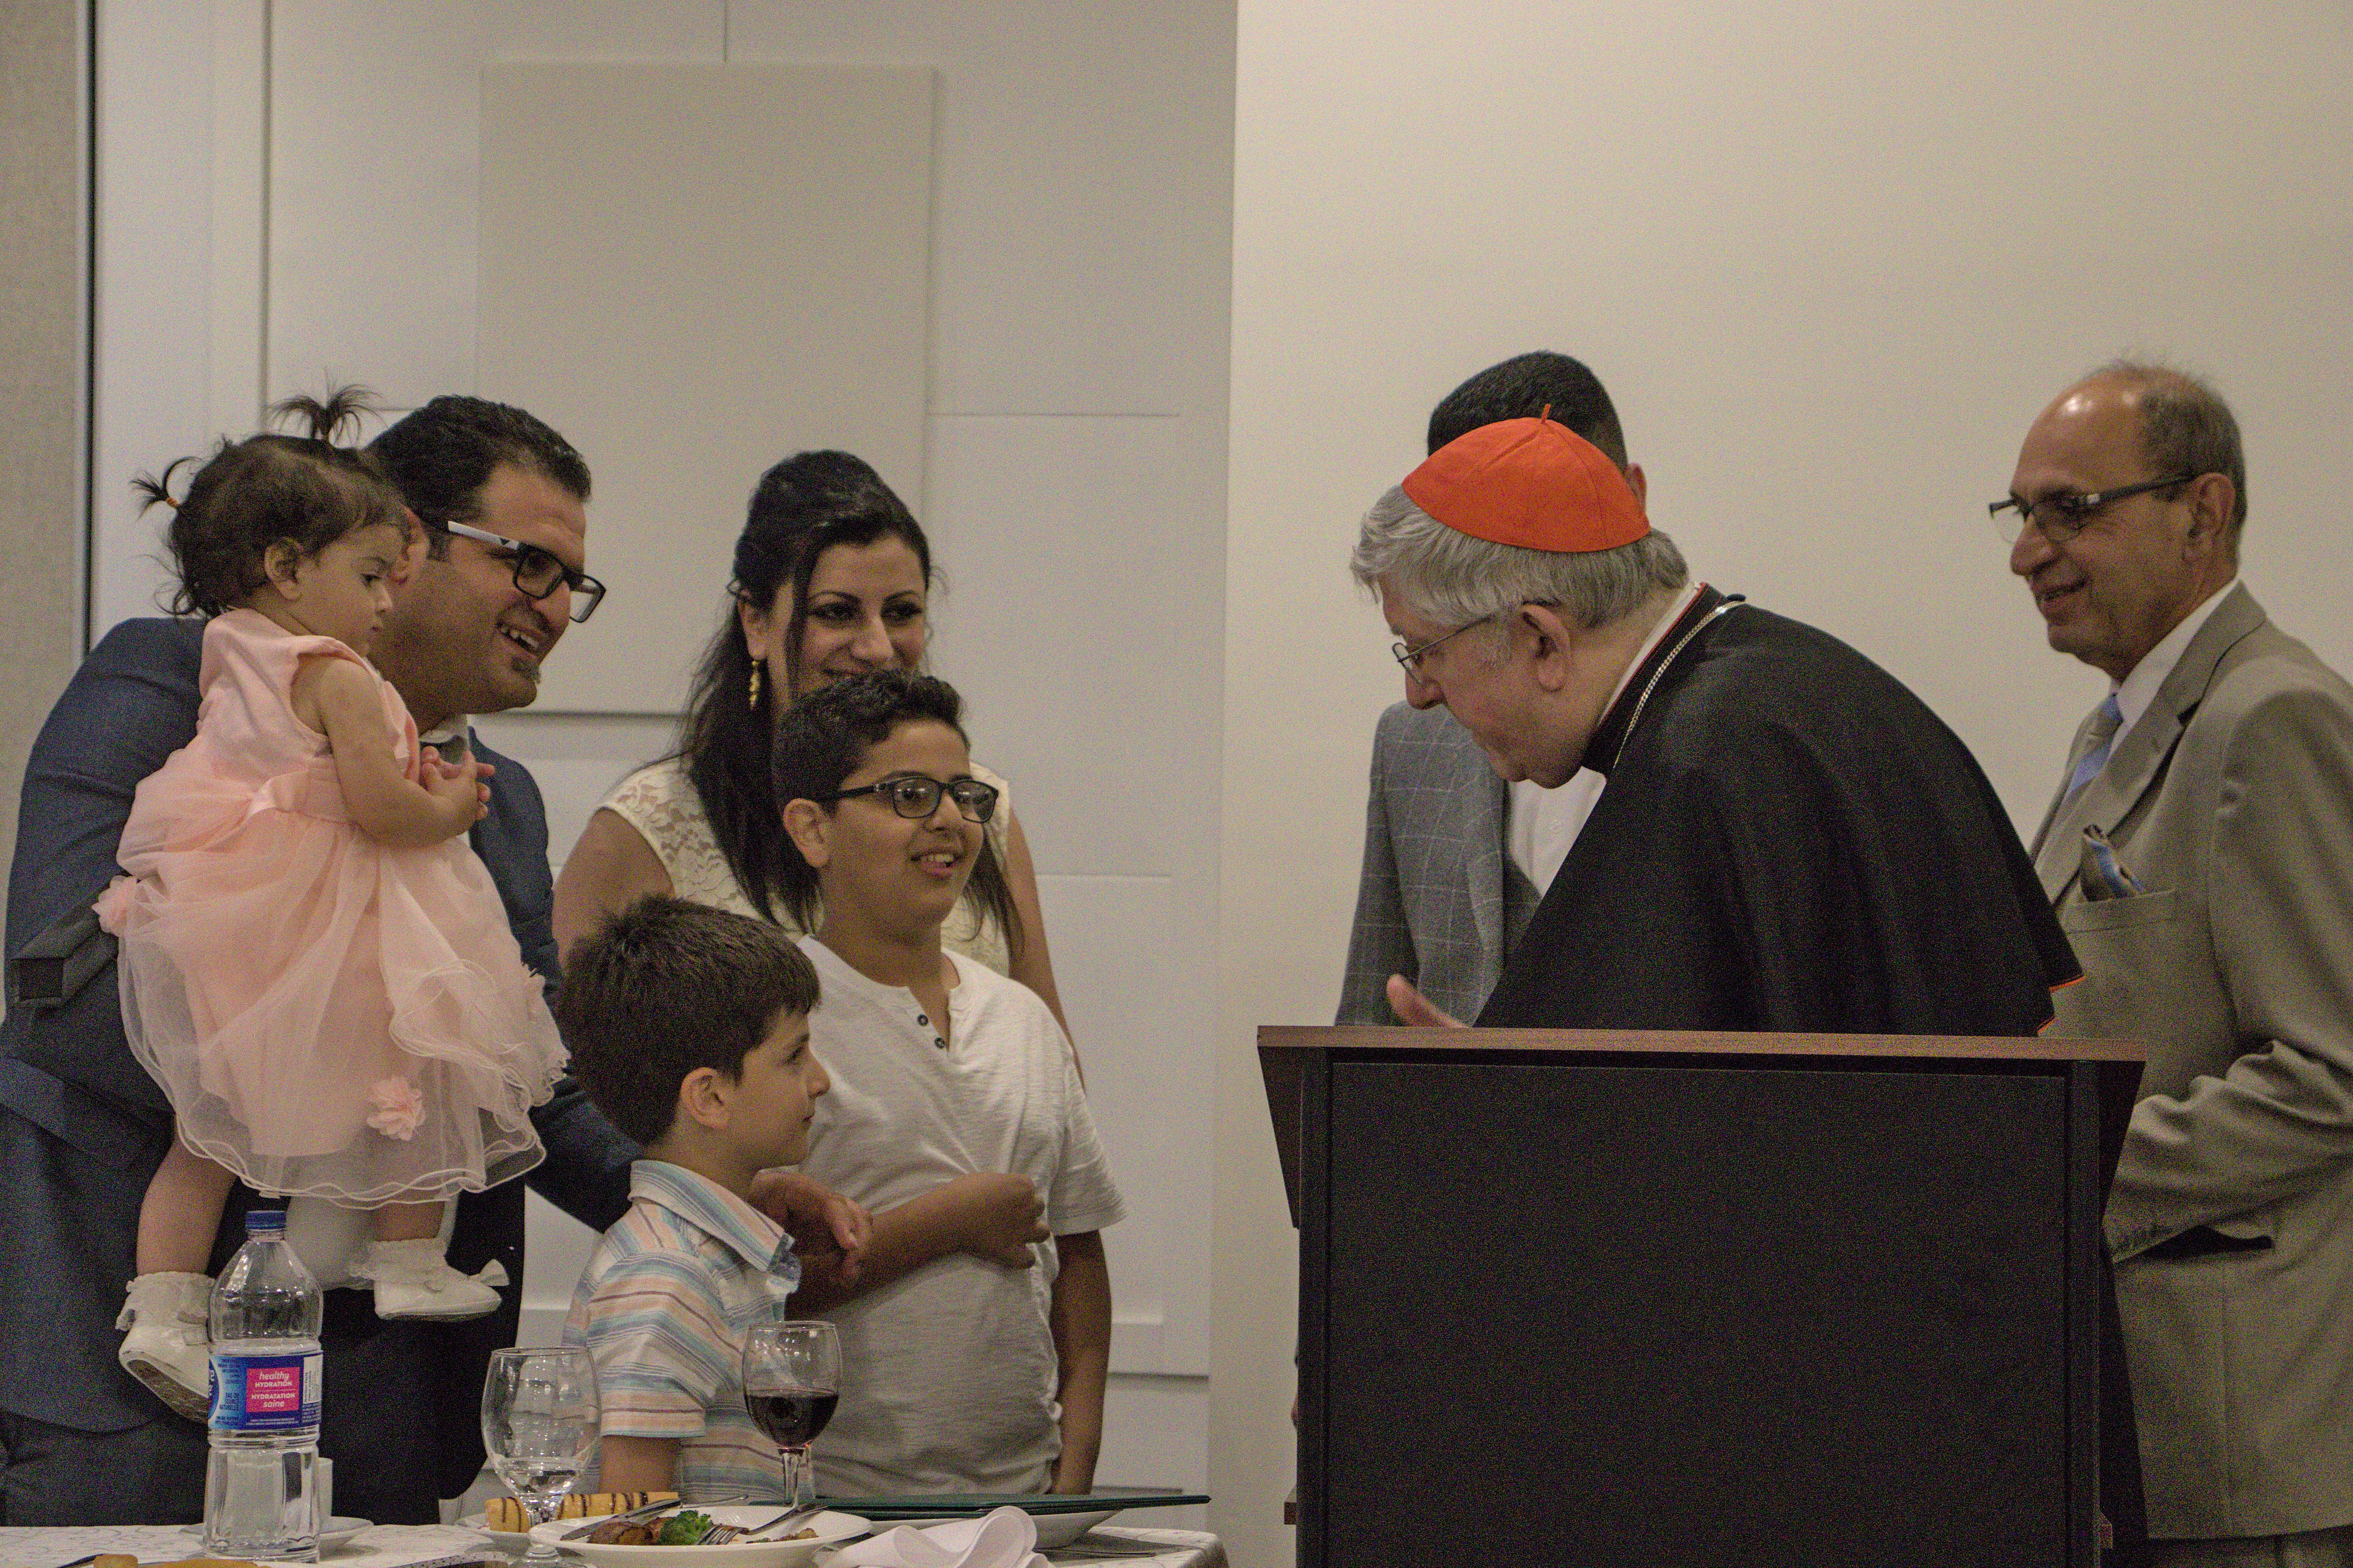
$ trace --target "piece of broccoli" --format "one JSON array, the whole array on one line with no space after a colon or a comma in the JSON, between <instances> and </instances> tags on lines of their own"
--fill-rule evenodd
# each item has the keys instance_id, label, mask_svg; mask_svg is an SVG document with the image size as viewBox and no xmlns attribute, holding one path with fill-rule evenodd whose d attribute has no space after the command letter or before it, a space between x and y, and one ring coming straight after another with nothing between
<instances>
[{"instance_id":1,"label":"piece of broccoli","mask_svg":"<svg viewBox=\"0 0 2353 1568\"><path fill-rule=\"evenodd\" d=\"M686 1509L665 1519L654 1542L656 1545L694 1544L712 1526L713 1521L703 1512Z\"/></svg>"}]
</instances>

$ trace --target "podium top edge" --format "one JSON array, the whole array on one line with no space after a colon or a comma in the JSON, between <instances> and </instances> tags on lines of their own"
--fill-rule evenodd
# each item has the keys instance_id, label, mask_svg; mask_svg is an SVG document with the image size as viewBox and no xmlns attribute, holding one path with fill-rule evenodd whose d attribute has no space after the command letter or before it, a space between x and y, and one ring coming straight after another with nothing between
<instances>
[{"instance_id":1,"label":"podium top edge","mask_svg":"<svg viewBox=\"0 0 2353 1568\"><path fill-rule=\"evenodd\" d=\"M1374 1026L1330 1026L1263 1025L1257 1030L1259 1048L1263 1051L1345 1050L1350 1051L1473 1050L1574 1053L1739 1055L1788 1057L1939 1058L2143 1063L2147 1051L2138 1043L2114 1039L1668 1031L1406 1027Z\"/></svg>"}]
</instances>

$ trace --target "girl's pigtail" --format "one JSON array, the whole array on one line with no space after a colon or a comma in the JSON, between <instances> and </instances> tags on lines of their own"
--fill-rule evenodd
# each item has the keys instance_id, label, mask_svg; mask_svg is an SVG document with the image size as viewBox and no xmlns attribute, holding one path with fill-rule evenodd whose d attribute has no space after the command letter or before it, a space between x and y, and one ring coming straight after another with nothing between
<instances>
[{"instance_id":1,"label":"girl's pigtail","mask_svg":"<svg viewBox=\"0 0 2353 1568\"><path fill-rule=\"evenodd\" d=\"M140 510L142 514L155 504L164 504L176 511L180 503L170 494L169 486L173 476L182 465L194 461L193 458L184 457L174 460L164 469L160 477L140 474L131 481L132 490L142 498Z\"/></svg>"},{"instance_id":2,"label":"girl's pigtail","mask_svg":"<svg viewBox=\"0 0 2353 1568\"><path fill-rule=\"evenodd\" d=\"M307 426L301 437L330 446L337 445L345 426L351 426L351 435L355 438L364 416L379 411L380 405L371 389L356 384L330 390L323 402L299 393L271 406L272 420L299 419Z\"/></svg>"}]
</instances>

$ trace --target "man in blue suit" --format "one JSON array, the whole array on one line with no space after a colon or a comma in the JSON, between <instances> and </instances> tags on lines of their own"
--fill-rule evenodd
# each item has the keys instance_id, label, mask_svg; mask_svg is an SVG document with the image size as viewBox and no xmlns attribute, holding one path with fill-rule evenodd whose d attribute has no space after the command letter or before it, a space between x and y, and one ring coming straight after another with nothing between
<instances>
[{"instance_id":1,"label":"man in blue suit","mask_svg":"<svg viewBox=\"0 0 2353 1568\"><path fill-rule=\"evenodd\" d=\"M194 1521L201 1512L206 1443L202 1426L174 1415L117 1366L115 1319L131 1273L140 1203L172 1134L169 1104L126 1048L111 964L58 1011L11 1010L0 1038L0 1167L6 1171L11 1235L0 1253L0 1524ZM470 718L530 704L543 659L603 589L584 573L587 466L558 433L523 411L470 397L443 396L389 427L372 445L427 527L429 549L385 623L375 660L406 701L423 737L450 756L469 748L493 766L489 815L470 835L501 894L525 960L552 982L556 973L545 818L537 786L520 765L473 744ZM46 721L26 765L7 910L7 954L90 902L116 873L114 854L136 784L195 734L202 623L143 618L118 625L90 655ZM381 1522L435 1522L438 1500L461 1494L480 1470L479 1392L491 1349L514 1342L518 1289L491 1316L469 1321L376 1319L365 1291L328 1291L323 1451L337 1462L337 1508ZM548 1153L529 1181L592 1228L604 1229L627 1208L628 1163L638 1153L567 1079L533 1117ZM520 1287L524 1194L512 1184L459 1200L448 1256L467 1273L497 1260ZM240 1214L256 1197L240 1189L224 1222L216 1270L241 1239ZM802 1228L855 1230L855 1220L819 1203Z\"/></svg>"}]
</instances>

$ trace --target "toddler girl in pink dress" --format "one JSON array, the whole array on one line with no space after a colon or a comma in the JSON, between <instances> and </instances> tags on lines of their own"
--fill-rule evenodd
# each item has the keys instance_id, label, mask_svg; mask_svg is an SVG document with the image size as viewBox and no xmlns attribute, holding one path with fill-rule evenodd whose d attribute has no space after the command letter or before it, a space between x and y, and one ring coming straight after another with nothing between
<instances>
[{"instance_id":1,"label":"toddler girl in pink dress","mask_svg":"<svg viewBox=\"0 0 2353 1568\"><path fill-rule=\"evenodd\" d=\"M538 981L524 966L494 886L463 836L487 811L481 763L446 764L422 747L403 700L366 660L419 531L375 460L331 439L358 397L284 405L312 422L309 437L265 434L217 447L197 472L166 533L182 584L174 609L206 616L197 735L139 786L99 916L119 937L122 1014L131 1047L173 1101L176 1136L143 1199L121 1362L176 1410L201 1416L206 1402L206 1269L232 1183L371 1210L374 1238L353 1272L373 1281L379 1316L462 1318L494 1310L502 1277L468 1279L449 1266L439 1237L445 1200L521 1174L543 1156L528 1111L547 1099L565 1058ZM165 502L170 471L140 488Z\"/></svg>"}]
</instances>

